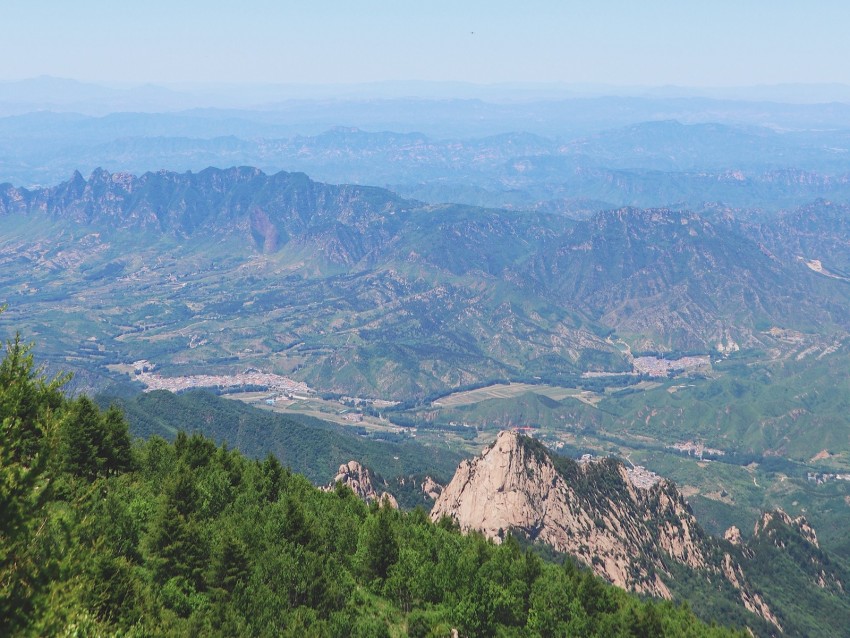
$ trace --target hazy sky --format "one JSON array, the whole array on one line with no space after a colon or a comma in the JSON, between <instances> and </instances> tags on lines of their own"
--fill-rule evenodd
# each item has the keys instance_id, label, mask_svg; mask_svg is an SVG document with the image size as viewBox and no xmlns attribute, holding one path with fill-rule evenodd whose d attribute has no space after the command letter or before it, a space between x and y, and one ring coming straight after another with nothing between
<instances>
[{"instance_id":1,"label":"hazy sky","mask_svg":"<svg viewBox=\"0 0 850 638\"><path fill-rule=\"evenodd\" d=\"M452 0L148 0L132 3L119 0L4 0L0 5L4 23L0 40L0 80L15 80L44 74L83 80L170 83L193 82L345 83L393 80L464 81L482 83L515 82L585 82L636 85L728 86L793 82L833 82L850 84L850 2L839 0L616 0L550 1Z\"/></svg>"}]
</instances>

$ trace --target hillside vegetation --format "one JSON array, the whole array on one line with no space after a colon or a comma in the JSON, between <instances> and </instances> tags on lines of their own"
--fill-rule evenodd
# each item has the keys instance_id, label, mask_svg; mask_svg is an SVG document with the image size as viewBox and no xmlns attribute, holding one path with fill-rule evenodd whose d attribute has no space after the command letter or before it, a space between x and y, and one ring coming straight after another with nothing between
<instances>
[{"instance_id":1,"label":"hillside vegetation","mask_svg":"<svg viewBox=\"0 0 850 638\"><path fill-rule=\"evenodd\" d=\"M346 488L324 493L271 457L257 462L199 435L178 434L173 444L158 437L132 444L122 414L114 408L102 413L88 397L65 398L58 381L48 382L34 370L30 351L15 339L0 366L0 417L3 427L0 472L0 633L7 635L257 635L448 636L455 627L464 635L726 636L732 631L699 623L686 608L636 599L568 563L549 564L511 541L496 546L477 535L463 536L446 524L433 525L421 509L405 514L387 507L367 506Z\"/></svg>"},{"instance_id":2,"label":"hillside vegetation","mask_svg":"<svg viewBox=\"0 0 850 638\"><path fill-rule=\"evenodd\" d=\"M271 453L283 464L318 484L325 484L333 478L341 464L354 460L361 462L379 475L389 479L404 475L430 475L442 482L448 481L462 455L442 447L420 445L411 439L396 443L358 434L354 427L337 426L317 419L300 415L283 415L250 407L238 401L226 400L204 391L191 391L177 395L164 391L156 391L119 399L106 395L97 397L103 407L118 405L125 414L132 434L145 439L155 435L172 441L179 431L200 434L216 442L241 451L246 457L263 459Z\"/></svg>"},{"instance_id":3,"label":"hillside vegetation","mask_svg":"<svg viewBox=\"0 0 850 638\"><path fill-rule=\"evenodd\" d=\"M573 386L584 372L632 372L634 352L723 356L743 350L770 360L786 355L801 340L842 343L850 329L850 291L844 269L850 258L843 236L847 207L821 202L758 224L726 215L665 209L609 209L580 222L559 214L498 210L458 205L427 205L376 187L322 184L297 173L265 174L255 168L241 167L180 174L161 171L138 176L95 170L87 180L79 174L51 188L27 189L0 184L0 215L4 223L0 269L18 325L42 333L45 350L54 360L102 375L104 367L149 360L163 376L256 369L292 376L320 391L404 401L496 379L534 379Z\"/></svg>"}]
</instances>

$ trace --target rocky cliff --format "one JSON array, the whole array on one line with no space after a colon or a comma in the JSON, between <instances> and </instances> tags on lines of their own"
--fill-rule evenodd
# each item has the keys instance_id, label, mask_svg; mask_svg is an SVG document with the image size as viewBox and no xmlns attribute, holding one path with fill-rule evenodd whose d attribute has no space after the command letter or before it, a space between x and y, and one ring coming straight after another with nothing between
<instances>
[{"instance_id":1,"label":"rocky cliff","mask_svg":"<svg viewBox=\"0 0 850 638\"><path fill-rule=\"evenodd\" d=\"M815 530L803 516L793 518L783 511L778 509L770 512L765 512L755 525L753 536L748 545L750 553L758 552L763 560L767 557L780 557L785 560L793 560L800 575L807 583L844 597L846 576L835 562L821 549Z\"/></svg>"},{"instance_id":2,"label":"rocky cliff","mask_svg":"<svg viewBox=\"0 0 850 638\"><path fill-rule=\"evenodd\" d=\"M570 463L571 481L537 444L512 432L504 431L482 457L461 463L454 477L435 504L431 514L434 521L446 515L456 520L464 531L477 530L494 539L501 539L508 531L515 531L577 557L599 574L621 587L670 598L669 589L652 567L664 568L656 558L659 549L689 566L704 567L707 562L702 534L682 499L669 483L660 484L648 490L635 487L622 464L604 460L582 464Z\"/></svg>"},{"instance_id":3,"label":"rocky cliff","mask_svg":"<svg viewBox=\"0 0 850 638\"><path fill-rule=\"evenodd\" d=\"M582 463L550 454L540 443L505 430L479 458L462 462L452 480L445 488L432 509L433 521L448 516L458 523L463 531L478 530L498 543L508 532L518 533L574 556L602 577L626 589L671 599L669 568L676 564L707 575L722 575L738 593L738 599L747 609L778 626L776 618L759 594L752 591L737 560L706 535L673 484L663 480L647 487L636 487L622 463L608 458Z\"/></svg>"},{"instance_id":4,"label":"rocky cliff","mask_svg":"<svg viewBox=\"0 0 850 638\"><path fill-rule=\"evenodd\" d=\"M0 215L16 214L62 219L106 231L120 230L169 236L184 240L211 236L230 237L251 245L258 253L273 253L292 240L292 249L303 244L317 247L322 257L330 262L350 266L381 245L387 238L385 217L388 212L401 213L414 204L382 189L356 186L335 186L312 181L305 174L281 172L270 176L253 167L234 167L227 169L210 168L198 173L149 172L139 176L96 169L87 180L77 171L70 180L53 187L30 190L0 184Z\"/></svg>"},{"instance_id":5,"label":"rocky cliff","mask_svg":"<svg viewBox=\"0 0 850 638\"><path fill-rule=\"evenodd\" d=\"M389 503L394 508L398 509L398 504L394 496L387 492L378 493L374 487L371 472L356 461L350 461L346 464L340 465L337 475L326 489L330 491L339 483L348 487L359 497L369 502Z\"/></svg>"}]
</instances>

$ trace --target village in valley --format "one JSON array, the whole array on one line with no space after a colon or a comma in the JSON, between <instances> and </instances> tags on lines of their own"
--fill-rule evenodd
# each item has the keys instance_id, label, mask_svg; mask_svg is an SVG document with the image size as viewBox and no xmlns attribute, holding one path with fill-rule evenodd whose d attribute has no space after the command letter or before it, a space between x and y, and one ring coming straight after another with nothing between
<instances>
[{"instance_id":1,"label":"village in valley","mask_svg":"<svg viewBox=\"0 0 850 638\"><path fill-rule=\"evenodd\" d=\"M154 372L156 365L144 359L132 363L133 377L145 386L145 391L165 390L177 393L191 389L206 388L222 390L244 387L261 387L270 391L292 397L306 398L315 393L307 384L277 374L267 373L254 369L248 369L241 373L213 375L189 375L170 377L161 376Z\"/></svg>"}]
</instances>

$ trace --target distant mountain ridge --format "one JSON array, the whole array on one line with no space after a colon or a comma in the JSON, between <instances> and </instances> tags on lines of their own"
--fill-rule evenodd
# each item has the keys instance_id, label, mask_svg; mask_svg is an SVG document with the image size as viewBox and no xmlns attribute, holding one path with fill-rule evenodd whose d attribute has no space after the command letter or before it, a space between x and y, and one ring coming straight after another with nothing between
<instances>
[{"instance_id":1,"label":"distant mountain ridge","mask_svg":"<svg viewBox=\"0 0 850 638\"><path fill-rule=\"evenodd\" d=\"M715 103L705 112L695 105L703 101L599 98L564 102L495 105L473 100L440 102L426 100L329 102L291 101L266 110L194 110L171 113L117 112L94 118L77 114L37 111L0 119L0 182L46 186L57 182L76 169L87 175L98 165L136 174L162 169L200 171L208 166L251 165L272 173L282 170L306 173L322 182L378 185L430 203L450 202L528 210L564 211L581 217L587 214L591 202L603 202L602 207L699 207L718 201L747 215L777 211L805 204L819 197L843 201L850 198L850 116L840 114L844 107L761 105L731 102ZM786 127L778 123L787 109L825 110L835 122L804 121ZM741 120L722 113L755 109Z\"/></svg>"},{"instance_id":2,"label":"distant mountain ridge","mask_svg":"<svg viewBox=\"0 0 850 638\"><path fill-rule=\"evenodd\" d=\"M323 227L339 223L362 227L387 208L400 209L406 202L387 191L366 187L336 187L313 182L302 174L279 173L270 177L255 168L242 167L224 170L208 169L196 174L179 174L163 171L136 176L96 169L87 180L78 172L68 181L53 188L32 191L6 188L0 204L0 213L39 213L109 230L149 231L188 238L197 233L249 231L259 252L275 252L292 236L302 236L321 231Z\"/></svg>"},{"instance_id":3,"label":"distant mountain ridge","mask_svg":"<svg viewBox=\"0 0 850 638\"><path fill-rule=\"evenodd\" d=\"M850 291L842 274L850 257L850 246L840 240L847 209L822 202L771 224L748 224L723 215L704 216L670 209L604 211L583 222L555 214L518 212L453 205L426 205L375 187L321 184L298 172L268 175L252 167L186 173L156 172L140 176L96 170L87 180L78 174L56 187L30 190L0 185L0 217L25 221L25 231L12 224L4 237L8 278L28 290L47 287L57 276L81 283L80 293L96 285L110 312L121 306L115 295L129 295L141 303L165 303L173 309L159 315L168 334L188 323L202 327L194 341L208 344L193 353L202 365L234 349L227 333L207 333L202 326L214 316L229 322L238 310L253 353L296 355L304 379L318 387L339 392L357 391L403 397L492 378L573 375L586 371L630 371L630 355L612 340L611 333L637 351L728 353L775 343L767 329L775 327L842 335L850 329ZM166 301L150 299L154 262L182 281ZM56 270L70 252L78 256L78 266ZM166 358L186 349L171 335ZM148 336L133 332L142 359ZM39 297L8 295L11 307ZM245 312L257 317L257 326L244 326ZM323 313L337 316L331 327Z\"/></svg>"}]
</instances>

